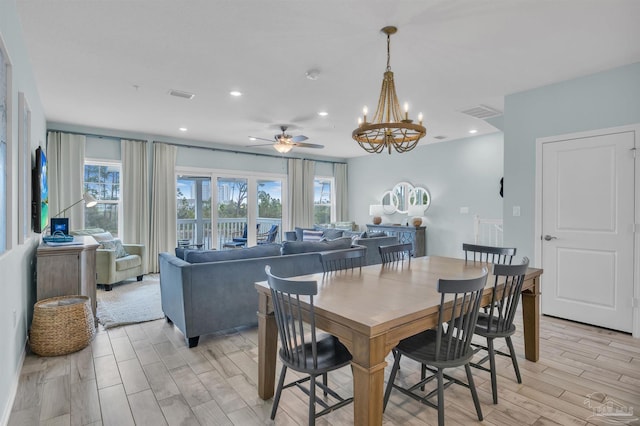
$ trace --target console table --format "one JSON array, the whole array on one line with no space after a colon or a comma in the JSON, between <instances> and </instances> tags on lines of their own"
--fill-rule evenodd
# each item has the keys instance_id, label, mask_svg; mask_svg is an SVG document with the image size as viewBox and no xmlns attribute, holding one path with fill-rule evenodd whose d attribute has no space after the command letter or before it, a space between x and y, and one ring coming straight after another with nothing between
<instances>
[{"instance_id":1,"label":"console table","mask_svg":"<svg viewBox=\"0 0 640 426\"><path fill-rule=\"evenodd\" d=\"M397 236L400 243L413 243L414 257L419 257L426 256L426 227L424 226L417 227L411 226L377 225L371 224L367 224L367 228L369 231L384 232L388 235L393 236Z\"/></svg>"},{"instance_id":2,"label":"console table","mask_svg":"<svg viewBox=\"0 0 640 426\"><path fill-rule=\"evenodd\" d=\"M41 242L36 252L37 262L37 291L36 296L38 300L59 296L76 295L89 296L95 320L96 312L96 250L99 245L92 236L75 236L75 241L80 244L51 246Z\"/></svg>"}]
</instances>

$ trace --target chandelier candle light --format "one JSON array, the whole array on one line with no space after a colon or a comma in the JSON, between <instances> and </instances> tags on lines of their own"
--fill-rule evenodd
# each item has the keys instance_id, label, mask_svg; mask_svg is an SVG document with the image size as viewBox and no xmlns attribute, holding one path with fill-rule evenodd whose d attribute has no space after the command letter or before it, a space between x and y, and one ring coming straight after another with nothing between
<instances>
[{"instance_id":1,"label":"chandelier candle light","mask_svg":"<svg viewBox=\"0 0 640 426\"><path fill-rule=\"evenodd\" d=\"M352 136L364 150L370 153L379 153L386 149L390 155L393 147L398 153L410 151L415 147L420 139L426 135L426 129L422 124L422 113L418 115L419 124L413 123L408 114L408 104L404 103L404 114L402 114L396 93L393 73L390 66L390 36L398 31L395 26L387 26L380 30L387 35L387 65L383 80L382 87L376 111L370 123L367 119L368 110L366 105L363 109L363 117L358 119L358 127L352 132Z\"/></svg>"}]
</instances>

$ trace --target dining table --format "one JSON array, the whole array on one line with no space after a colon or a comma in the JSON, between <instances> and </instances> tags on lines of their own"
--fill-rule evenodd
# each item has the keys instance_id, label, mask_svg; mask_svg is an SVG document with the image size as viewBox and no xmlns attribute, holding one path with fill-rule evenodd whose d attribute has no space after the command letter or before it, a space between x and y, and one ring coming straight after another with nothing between
<instances>
[{"instance_id":1,"label":"dining table","mask_svg":"<svg viewBox=\"0 0 640 426\"><path fill-rule=\"evenodd\" d=\"M491 264L437 256L426 256L385 264L373 265L330 273L321 273L292 277L296 280L312 280L318 283L318 292L313 301L316 327L335 336L348 348L352 355L353 392L354 400L354 425L382 425L383 415L384 368L388 365L385 359L391 350L400 340L437 326L440 295L437 291L437 279L466 279L480 276L484 267L488 269L488 277L482 300L483 305L490 305L494 282ZM259 296L258 317L258 395L264 400L271 398L274 393L278 339L269 286L265 280L255 284ZM540 278L543 269L528 268L522 288L522 306L525 359L536 362L539 357L539 334Z\"/></svg>"}]
</instances>

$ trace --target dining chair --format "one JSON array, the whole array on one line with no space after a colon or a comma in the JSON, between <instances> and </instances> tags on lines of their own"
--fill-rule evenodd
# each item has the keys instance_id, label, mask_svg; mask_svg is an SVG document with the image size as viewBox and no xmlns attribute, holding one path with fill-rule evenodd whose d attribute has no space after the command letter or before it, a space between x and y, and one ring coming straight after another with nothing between
<instances>
[{"instance_id":1,"label":"dining chair","mask_svg":"<svg viewBox=\"0 0 640 426\"><path fill-rule=\"evenodd\" d=\"M470 345L473 337L487 275L487 269L483 268L481 276L470 279L438 279L437 290L440 294L440 301L437 327L402 340L395 348L394 363L385 391L383 410L387 405L392 389L396 389L404 394L438 410L438 426L444 425L444 389L455 383L470 388L478 419L482 421L483 417L477 393L469 364L475 352ZM403 387L395 383L396 377L403 355L421 364L421 379L413 386ZM464 365L467 378L467 383L443 373L445 369L455 368ZM434 378L438 379L436 389L425 394L424 390L427 383L431 382ZM437 403L433 403L430 399L437 394ZM426 378L426 371L433 373Z\"/></svg>"},{"instance_id":2,"label":"dining chair","mask_svg":"<svg viewBox=\"0 0 640 426\"><path fill-rule=\"evenodd\" d=\"M498 264L511 264L512 260L516 253L516 248L512 248L487 246L465 243L463 243L463 250L465 253L465 260L468 261L471 255L473 262L480 262Z\"/></svg>"},{"instance_id":3,"label":"dining chair","mask_svg":"<svg viewBox=\"0 0 640 426\"><path fill-rule=\"evenodd\" d=\"M480 313L475 330L475 334L486 338L487 346L471 344L476 348L475 352L487 351L487 355L479 361L470 364L474 367L490 372L491 376L493 403L498 404L495 358L495 354L511 357L518 384L522 382L517 360L511 337L517 329L513 323L516 313L525 276L529 264L529 260L526 256L520 265L494 265L493 274L495 278L491 302L487 313ZM509 354L494 349L494 342L495 338L505 338ZM482 365L489 359L489 368Z\"/></svg>"},{"instance_id":4,"label":"dining chair","mask_svg":"<svg viewBox=\"0 0 640 426\"><path fill-rule=\"evenodd\" d=\"M366 257L367 247L361 246L355 248L322 252L320 253L324 274L328 274L346 270L353 270L357 268L361 271L362 267L366 265Z\"/></svg>"},{"instance_id":5,"label":"dining chair","mask_svg":"<svg viewBox=\"0 0 640 426\"><path fill-rule=\"evenodd\" d=\"M279 352L282 368L273 403L271 419L275 418L282 390L290 387L296 386L309 396L309 425L314 425L317 418L352 402L353 398L343 398L328 386L327 373L350 364L352 357L349 351L335 336L329 335L317 338L315 326L314 297L317 293L317 281L297 281L274 276L271 272L271 268L268 264L265 269L272 297L273 308L281 344ZM287 368L306 375L302 378L284 385ZM310 328L310 337L304 332L303 316L305 316ZM316 398L316 386L322 389L325 398ZM332 405L328 405L327 394L338 400ZM322 411L316 414L316 403L324 407ZM316 380L317 376L322 376L322 382ZM309 387L302 386L309 381Z\"/></svg>"},{"instance_id":6,"label":"dining chair","mask_svg":"<svg viewBox=\"0 0 640 426\"><path fill-rule=\"evenodd\" d=\"M382 265L394 262L402 261L406 258L410 264L413 247L412 243L400 243L402 244L384 245L378 247L379 251L382 261Z\"/></svg>"}]
</instances>

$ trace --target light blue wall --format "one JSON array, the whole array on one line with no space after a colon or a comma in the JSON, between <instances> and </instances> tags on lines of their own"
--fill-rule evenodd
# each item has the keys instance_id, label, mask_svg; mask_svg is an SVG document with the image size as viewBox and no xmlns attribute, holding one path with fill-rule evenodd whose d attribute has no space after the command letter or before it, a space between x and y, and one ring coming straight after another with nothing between
<instances>
[{"instance_id":1,"label":"light blue wall","mask_svg":"<svg viewBox=\"0 0 640 426\"><path fill-rule=\"evenodd\" d=\"M432 197L432 204L427 213L427 254L458 257L463 255L461 248L463 242L473 241L473 216L477 214L484 218L502 218L502 200L499 194L499 182L503 172L503 135L499 132L494 134L443 142L422 146L404 154L373 154L348 160L350 218L362 226L372 221L368 214L369 204L379 204L382 194L401 181L407 181L416 186L422 186L428 189ZM383 218L392 223L406 223L406 214ZM460 214L460 207L469 207L469 214Z\"/></svg>"},{"instance_id":2,"label":"light blue wall","mask_svg":"<svg viewBox=\"0 0 640 426\"><path fill-rule=\"evenodd\" d=\"M505 181L504 218L505 244L518 247L518 253L535 259L534 252L535 237L534 233L535 215L534 207L535 175L535 154L536 138L640 123L640 62L626 66L512 95L505 97L504 132L504 165ZM521 206L521 217L512 217L513 206Z\"/></svg>"},{"instance_id":3,"label":"light blue wall","mask_svg":"<svg viewBox=\"0 0 640 426\"><path fill-rule=\"evenodd\" d=\"M23 212L18 210L18 92L24 93L31 110L31 154L33 163L36 148L40 142L44 142L46 124L41 102L23 39L15 2L11 0L1 0L0 5L0 35L7 50L12 65L11 116L11 129L8 135L9 141L14 147L10 160L12 166L11 175L11 199L8 205L12 207L9 213L10 221L7 227L12 236L12 248L0 255L0 333L0 424L6 424L11 410L26 343L27 329L32 313L32 307L35 300L35 282L33 277L35 250L39 240L39 235L35 234L22 245L17 244L18 215ZM27 199L32 199L30 190Z\"/></svg>"}]
</instances>

